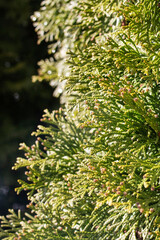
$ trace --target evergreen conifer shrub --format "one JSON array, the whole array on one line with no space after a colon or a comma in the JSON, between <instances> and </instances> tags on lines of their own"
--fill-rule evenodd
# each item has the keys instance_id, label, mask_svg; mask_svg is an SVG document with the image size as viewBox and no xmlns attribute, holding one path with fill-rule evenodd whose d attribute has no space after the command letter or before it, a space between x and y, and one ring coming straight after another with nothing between
<instances>
[{"instance_id":1,"label":"evergreen conifer shrub","mask_svg":"<svg viewBox=\"0 0 160 240\"><path fill-rule=\"evenodd\" d=\"M40 40L55 41L50 46L49 50L54 54L54 47L59 55L56 61L48 62L48 66L53 66L54 71L48 72L55 77L55 71L59 72L58 77L67 81L65 89L67 97L65 106L57 111L49 113L46 109L42 119L43 123L34 134L36 138L35 144L31 148L21 143L21 149L25 151L25 158L17 159L14 169L25 167L28 178L26 182L19 180L20 186L16 191L27 190L28 194L30 214L26 213L26 217L21 217L21 213L16 214L12 209L6 219L2 217L1 238L7 240L14 240L18 239L29 240L57 239L120 240L160 240L160 198L160 109L159 105L160 101L159 67L160 63L160 3L156 0L94 0L75 1L67 0L44 0L42 4L40 11L35 13L36 29L39 35ZM67 75L65 70L66 62L60 65L64 71L60 71L58 63L63 60L62 55L67 61Z\"/></svg>"}]
</instances>

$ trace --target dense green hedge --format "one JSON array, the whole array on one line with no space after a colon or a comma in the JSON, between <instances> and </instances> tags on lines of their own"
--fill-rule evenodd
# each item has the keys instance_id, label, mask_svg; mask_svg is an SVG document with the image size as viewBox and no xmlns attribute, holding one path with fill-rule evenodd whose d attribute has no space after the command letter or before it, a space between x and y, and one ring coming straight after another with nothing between
<instances>
[{"instance_id":1,"label":"dense green hedge","mask_svg":"<svg viewBox=\"0 0 160 240\"><path fill-rule=\"evenodd\" d=\"M33 18L40 40L54 41L57 43L49 47L54 54L54 46L58 54L57 62L62 62L61 57L67 58L69 68L65 71L66 63L61 64L64 70L59 72L59 66L52 61L52 71L48 73L54 76L57 71L61 79L66 80L66 104L64 108L50 113L46 109L42 119L45 123L38 127L35 144L31 148L22 143L21 147L25 152L25 158L17 159L14 169L26 167L27 182L19 181L21 187L16 191L27 190L30 203L31 215L26 214L26 218L21 218L19 211L18 216L11 210L7 218L2 218L2 227L1 234L6 240L17 239L98 239L129 240L141 239L145 240L154 239L158 240L160 236L159 196L160 146L160 109L159 104L160 98L159 75L159 47L160 13L159 2L155 0L123 1L108 0L84 1L55 0L42 2L41 12L36 12ZM7 231L2 229L7 226L9 227ZM69 55L64 54L66 49Z\"/></svg>"}]
</instances>

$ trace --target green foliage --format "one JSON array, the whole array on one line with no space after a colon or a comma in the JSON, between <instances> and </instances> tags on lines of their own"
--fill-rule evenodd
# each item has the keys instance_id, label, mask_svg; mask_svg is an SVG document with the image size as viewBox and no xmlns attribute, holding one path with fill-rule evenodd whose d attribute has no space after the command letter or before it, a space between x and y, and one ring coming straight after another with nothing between
<instances>
[{"instance_id":1,"label":"green foliage","mask_svg":"<svg viewBox=\"0 0 160 240\"><path fill-rule=\"evenodd\" d=\"M36 45L37 37L31 22L30 16L35 9L39 8L40 4L40 0L7 0L9 1L1 0L0 3L0 25L1 29L0 34L0 82L1 86L0 91L0 97L1 101L0 108L1 115L0 134L0 187L5 186L9 187L16 184L17 174L19 178L20 172L16 173L11 172L10 170L17 156L21 156L18 150L18 146L20 142L24 141L28 144L32 144L34 140L31 138L30 133L36 128L43 111L47 107L50 109L57 108L58 100L52 97L53 88L46 83L38 83L33 84L31 80L32 75L37 73L37 61L45 56L46 56L46 48L44 43L39 46ZM6 208L7 201L9 198L12 202L14 197L7 197L6 202L1 199L5 196L0 191L0 198L4 203L4 205L1 204L0 211Z\"/></svg>"},{"instance_id":2,"label":"green foliage","mask_svg":"<svg viewBox=\"0 0 160 240\"><path fill-rule=\"evenodd\" d=\"M70 67L70 77L64 77L67 81L66 89L68 96L65 108L50 113L46 110L42 119L45 123L34 133L37 139L34 145L30 148L24 144L21 145L26 157L17 159L14 169L26 167L27 182L19 181L21 186L16 191L28 190L29 206L34 217L28 215L23 219L18 221L18 228L10 227L18 220L13 220L14 214L8 220L3 218L2 227L8 226L9 230L2 230L1 233L5 240L14 239L97 239L102 240L106 239L127 240L141 239L145 240L160 239L160 214L159 210L160 202L159 198L160 194L159 174L160 170L160 122L159 118L160 114L159 102L160 98L159 75L159 31L160 7L158 2L154 0L124 1L99 0L95 1L86 0L82 2L77 0L73 6L71 1L58 1L44 1L41 11L44 13L37 22L37 29L44 33L43 38L50 39L54 38L64 42L67 33L70 53L68 63ZM50 23L49 28L44 27L41 22L46 20ZM68 6L72 6L72 11L68 11ZM62 15L66 21L62 25ZM72 19L73 27L69 24ZM55 14L55 18L49 18Z\"/></svg>"}]
</instances>

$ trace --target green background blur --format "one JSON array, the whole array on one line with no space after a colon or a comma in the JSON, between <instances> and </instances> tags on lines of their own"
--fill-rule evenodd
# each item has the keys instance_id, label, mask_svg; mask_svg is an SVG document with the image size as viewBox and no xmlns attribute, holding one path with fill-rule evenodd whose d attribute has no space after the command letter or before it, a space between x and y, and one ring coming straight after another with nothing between
<instances>
[{"instance_id":1,"label":"green background blur","mask_svg":"<svg viewBox=\"0 0 160 240\"><path fill-rule=\"evenodd\" d=\"M0 3L0 101L0 181L0 215L6 214L8 208L12 208L16 209L20 208L25 209L26 197L24 192L18 198L13 190L17 185L17 178L24 178L24 175L22 171L12 171L11 169L18 156L23 156L23 153L18 150L19 143L24 142L30 145L35 141L31 136L32 131L36 130L37 126L45 108L50 110L59 108L59 100L52 97L53 90L48 83L31 83L31 76L37 73L37 63L39 60L47 57L47 47L45 42L38 46L37 43L37 37L31 22L30 17L34 11L39 9L41 0L1 0Z\"/></svg>"}]
</instances>

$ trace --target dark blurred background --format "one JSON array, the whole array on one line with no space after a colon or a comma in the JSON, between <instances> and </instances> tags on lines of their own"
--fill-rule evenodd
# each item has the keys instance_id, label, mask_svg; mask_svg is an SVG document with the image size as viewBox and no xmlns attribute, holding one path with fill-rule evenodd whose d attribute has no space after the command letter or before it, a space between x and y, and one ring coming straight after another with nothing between
<instances>
[{"instance_id":1,"label":"dark blurred background","mask_svg":"<svg viewBox=\"0 0 160 240\"><path fill-rule=\"evenodd\" d=\"M31 78L32 75L37 74L37 63L39 60L47 57L47 47L45 42L38 46L37 43L37 37L31 22L30 17L34 11L39 9L41 0L0 0L0 215L6 215L8 207L16 209L20 208L23 210L27 201L25 193L21 193L18 197L14 191L14 187L18 186L17 181L18 177L24 179L24 175L22 171L16 171L10 170L18 156L23 156L23 153L18 150L19 143L24 142L28 145L32 145L35 139L31 137L32 131L36 130L37 126L45 108L50 110L59 108L59 100L53 97L53 88L50 87L48 83L32 83Z\"/></svg>"}]
</instances>

